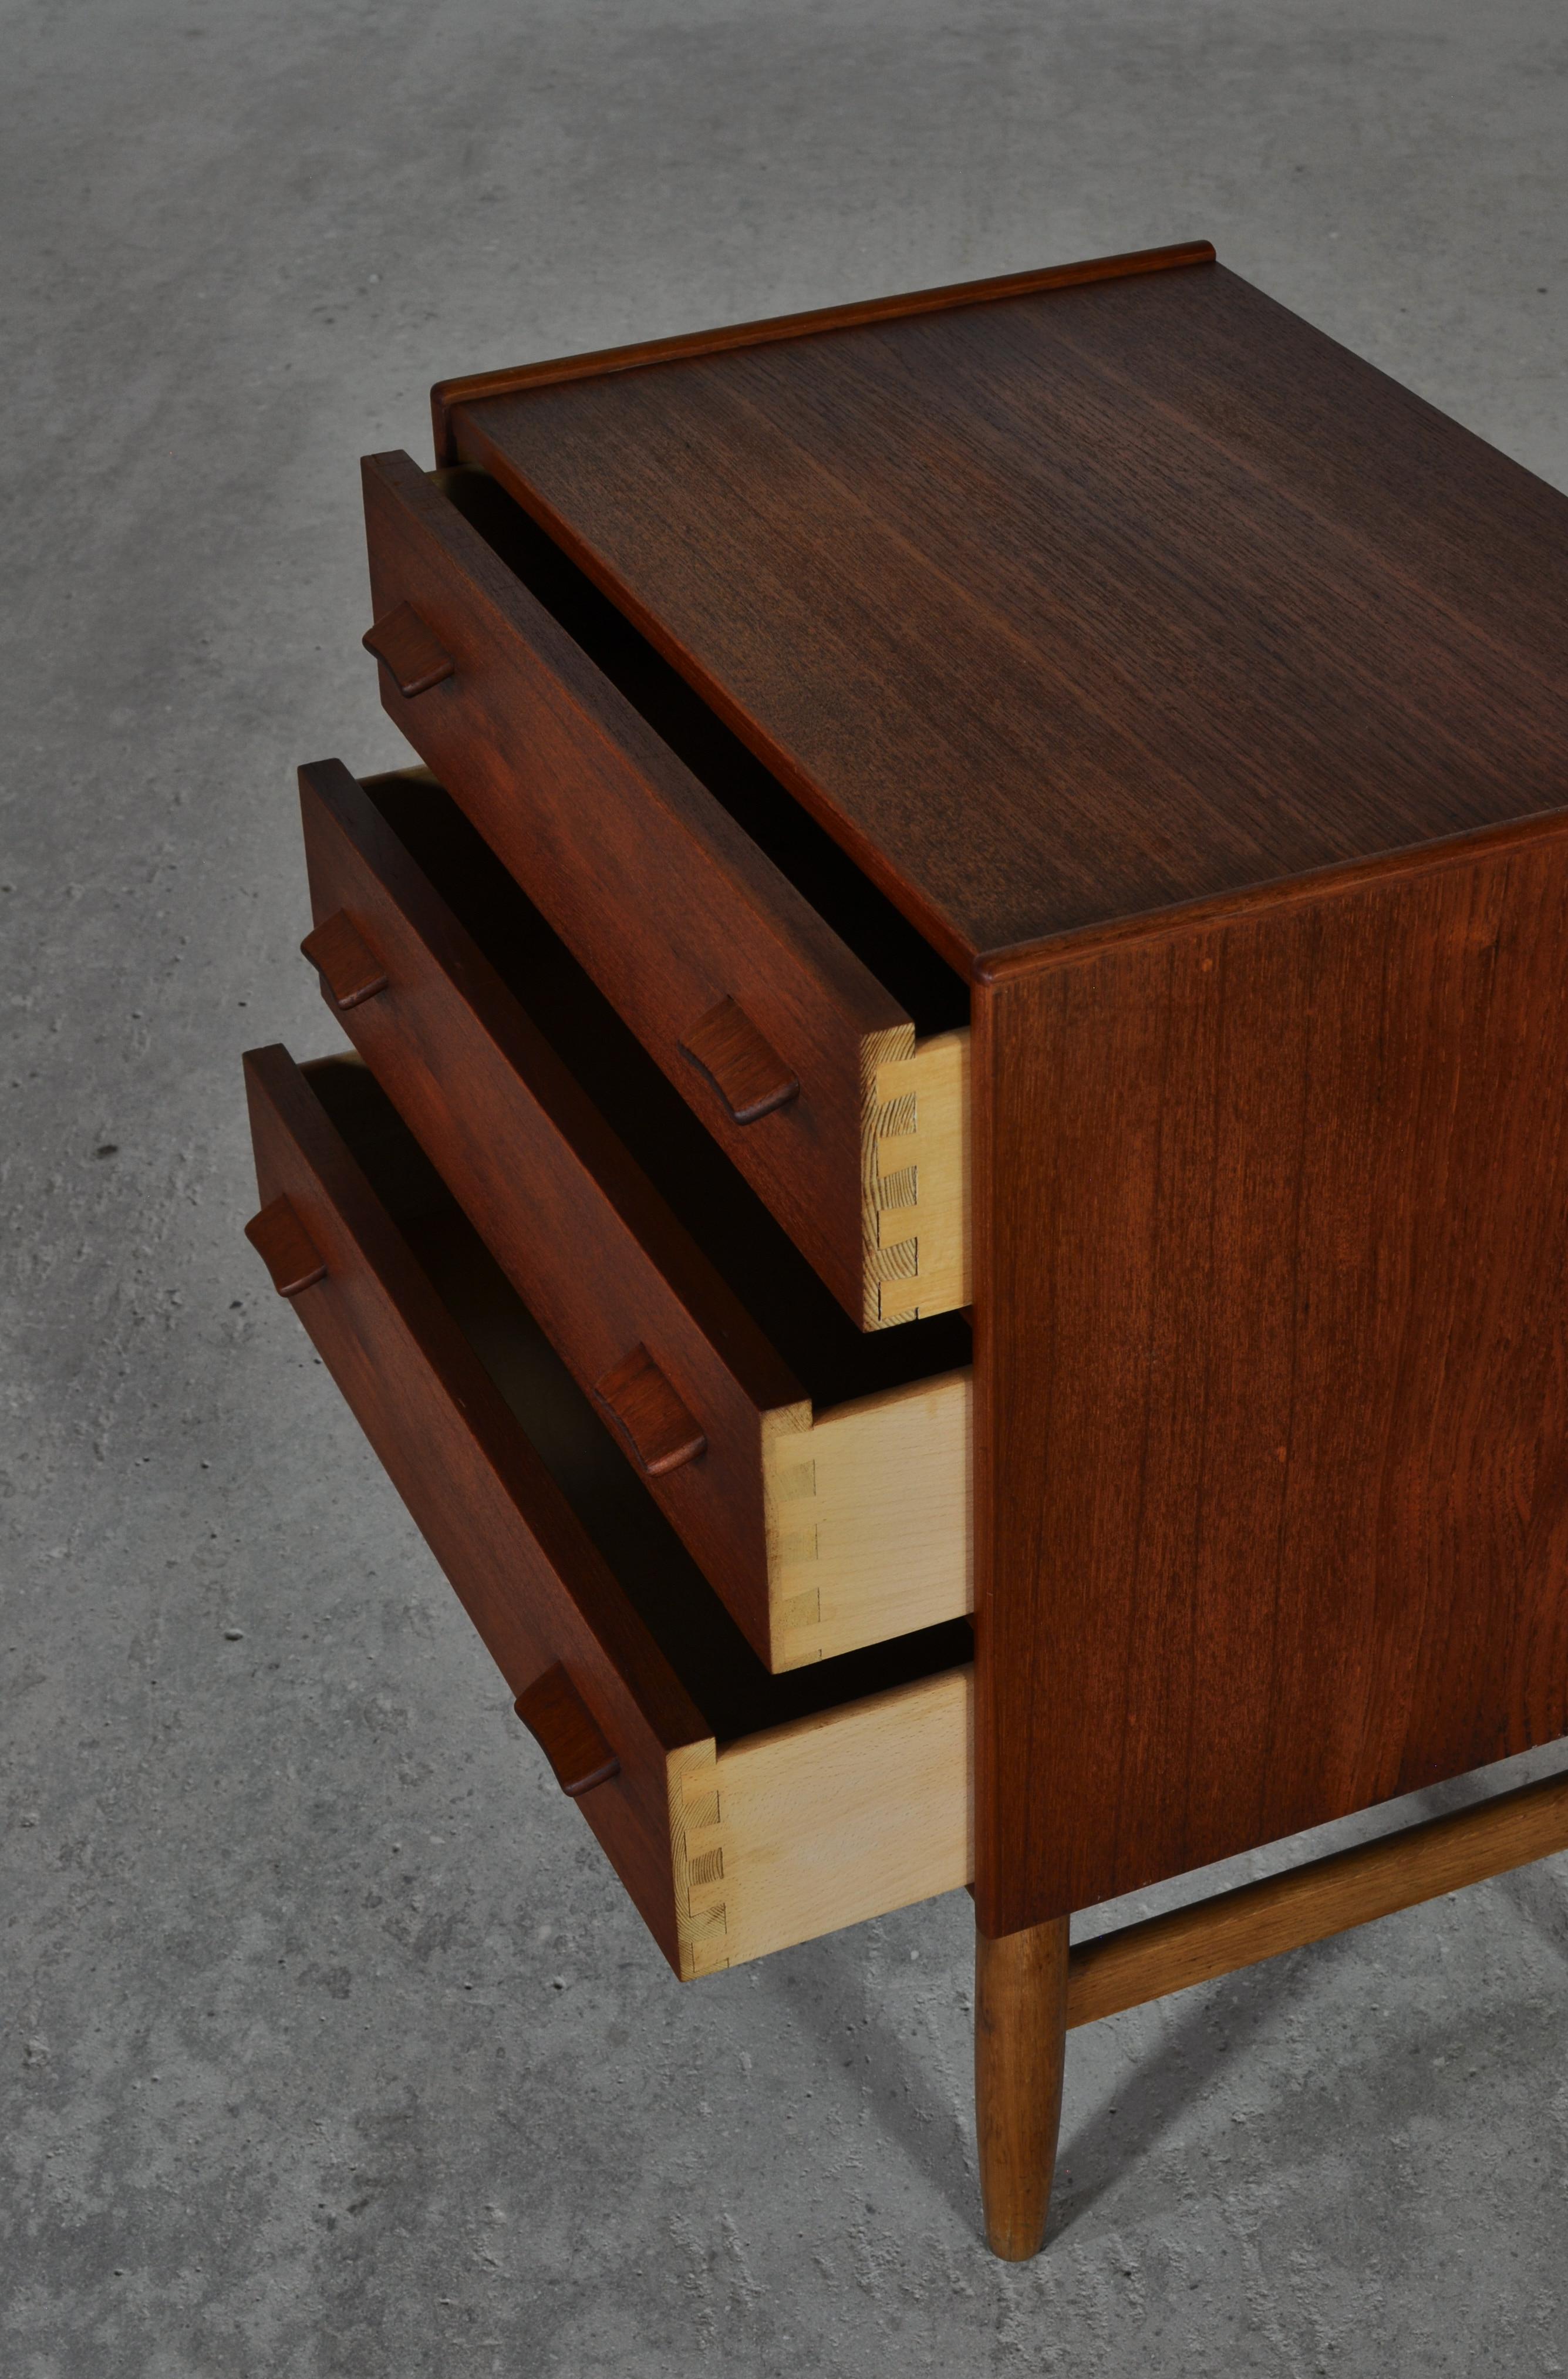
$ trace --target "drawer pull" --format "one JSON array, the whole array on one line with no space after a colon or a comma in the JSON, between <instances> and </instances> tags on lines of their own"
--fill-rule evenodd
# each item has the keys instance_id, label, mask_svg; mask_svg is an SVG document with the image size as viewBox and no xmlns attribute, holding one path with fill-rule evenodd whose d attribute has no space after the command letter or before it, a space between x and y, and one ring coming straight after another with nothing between
<instances>
[{"instance_id":1,"label":"drawer pull","mask_svg":"<svg viewBox=\"0 0 1568 2379\"><path fill-rule=\"evenodd\" d=\"M273 1200L245 1226L245 1235L261 1257L278 1294L288 1298L326 1277L328 1268L308 1236L288 1196L282 1195Z\"/></svg>"},{"instance_id":2,"label":"drawer pull","mask_svg":"<svg viewBox=\"0 0 1568 2379\"><path fill-rule=\"evenodd\" d=\"M706 1449L707 1439L681 1398L644 1346L639 1345L597 1383L595 1391L630 1444L641 1467L651 1476L663 1476L702 1455Z\"/></svg>"},{"instance_id":3,"label":"drawer pull","mask_svg":"<svg viewBox=\"0 0 1568 2379\"><path fill-rule=\"evenodd\" d=\"M313 929L299 945L303 954L316 969L335 1008L350 1009L386 988L389 977L377 954L368 945L345 912L337 912Z\"/></svg>"},{"instance_id":4,"label":"drawer pull","mask_svg":"<svg viewBox=\"0 0 1568 2379\"><path fill-rule=\"evenodd\" d=\"M563 1666L557 1663L514 1701L516 1714L539 1744L564 1793L577 1798L619 1774L621 1764L572 1684Z\"/></svg>"},{"instance_id":5,"label":"drawer pull","mask_svg":"<svg viewBox=\"0 0 1568 2379\"><path fill-rule=\"evenodd\" d=\"M733 998L729 996L706 1012L680 1045L682 1055L711 1081L737 1124L750 1124L790 1103L799 1095L801 1083Z\"/></svg>"},{"instance_id":6,"label":"drawer pull","mask_svg":"<svg viewBox=\"0 0 1568 2379\"><path fill-rule=\"evenodd\" d=\"M389 670L402 695L411 700L454 674L455 663L412 606L404 600L374 625L362 639L364 646Z\"/></svg>"}]
</instances>

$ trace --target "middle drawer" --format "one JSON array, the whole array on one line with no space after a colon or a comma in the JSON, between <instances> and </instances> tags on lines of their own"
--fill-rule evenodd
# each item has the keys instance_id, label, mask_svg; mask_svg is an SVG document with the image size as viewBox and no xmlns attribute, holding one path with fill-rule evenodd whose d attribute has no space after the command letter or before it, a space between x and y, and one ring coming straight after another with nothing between
<instances>
[{"instance_id":1,"label":"middle drawer","mask_svg":"<svg viewBox=\"0 0 1568 2379\"><path fill-rule=\"evenodd\" d=\"M583 1386L616 1425L623 1446L765 1662L781 1672L965 1614L971 1607L971 1382L969 1325L954 1313L870 1334L860 1332L453 803L423 769L357 782L339 762L299 772L314 928L306 944L331 1007Z\"/></svg>"}]
</instances>

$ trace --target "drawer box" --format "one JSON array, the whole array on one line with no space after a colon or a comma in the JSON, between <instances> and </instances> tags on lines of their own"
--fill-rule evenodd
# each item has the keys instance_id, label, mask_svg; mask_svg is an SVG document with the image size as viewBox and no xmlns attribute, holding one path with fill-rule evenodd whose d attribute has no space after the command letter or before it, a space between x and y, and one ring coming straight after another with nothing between
<instances>
[{"instance_id":1,"label":"drawer box","mask_svg":"<svg viewBox=\"0 0 1568 2379\"><path fill-rule=\"evenodd\" d=\"M969 1304L967 987L630 625L485 474L465 468L428 477L397 453L368 458L363 471L377 650L384 706L851 1314L866 1329Z\"/></svg>"},{"instance_id":2,"label":"drawer box","mask_svg":"<svg viewBox=\"0 0 1568 2379\"><path fill-rule=\"evenodd\" d=\"M878 1334L861 1334L460 812L423 770L358 783L334 761L300 771L302 813L323 996L585 1391L599 1398L653 1493L768 1667L780 1672L964 1614L971 1608L971 1377L968 1325L955 1314Z\"/></svg>"},{"instance_id":3,"label":"drawer box","mask_svg":"<svg viewBox=\"0 0 1568 2379\"><path fill-rule=\"evenodd\" d=\"M250 1231L487 1644L652 1931L685 1979L965 1883L971 1871L970 1630L962 1621L776 1679L764 1671L364 1066L356 1059L327 1060L303 1072L276 1046L246 1058L261 1213ZM553 1698L603 1757L585 1774L562 1773L570 1753L545 1721Z\"/></svg>"}]
</instances>

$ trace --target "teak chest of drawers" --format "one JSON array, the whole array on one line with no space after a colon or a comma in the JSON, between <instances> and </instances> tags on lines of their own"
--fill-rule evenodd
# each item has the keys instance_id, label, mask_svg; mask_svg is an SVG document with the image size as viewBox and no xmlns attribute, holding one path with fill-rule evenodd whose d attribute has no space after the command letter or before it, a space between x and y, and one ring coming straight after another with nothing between
<instances>
[{"instance_id":1,"label":"teak chest of drawers","mask_svg":"<svg viewBox=\"0 0 1568 2379\"><path fill-rule=\"evenodd\" d=\"M1220 267L1200 244L446 382L435 391L436 469L387 454L364 465L375 654L384 705L425 765L360 783L336 760L300 771L314 966L352 1051L300 1069L277 1047L247 1059L261 1209L249 1229L501 1668L523 1716L683 1978L967 1883L975 1892L981 2168L992 2245L1023 2256L1043 2237L1066 2028L1568 1844L1562 1779L1068 1950L1069 1914L1568 1733L1568 501Z\"/></svg>"}]
</instances>

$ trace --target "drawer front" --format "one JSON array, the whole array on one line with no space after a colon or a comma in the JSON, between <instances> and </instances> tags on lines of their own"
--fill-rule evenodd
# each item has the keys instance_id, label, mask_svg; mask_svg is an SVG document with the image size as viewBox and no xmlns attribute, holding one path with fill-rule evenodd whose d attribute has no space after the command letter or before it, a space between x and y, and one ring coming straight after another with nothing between
<instances>
[{"instance_id":1,"label":"drawer front","mask_svg":"<svg viewBox=\"0 0 1568 2379\"><path fill-rule=\"evenodd\" d=\"M745 1283L724 1279L670 1210L367 792L337 761L301 769L300 792L315 929L304 947L320 970L323 996L577 1380L616 1423L621 1444L766 1667L778 1673L966 1614L971 1604L971 1394L967 1369L869 1392L839 1391L820 1417L745 1301Z\"/></svg>"},{"instance_id":2,"label":"drawer front","mask_svg":"<svg viewBox=\"0 0 1568 2379\"><path fill-rule=\"evenodd\" d=\"M292 1060L278 1046L248 1054L245 1068L261 1213L283 1197L325 1270L290 1301L514 1695L522 1696L561 1663L620 1762L620 1774L582 1796L582 1809L662 1949L678 1965L681 1952L669 1842L672 1757L706 1740L706 1725L633 1612Z\"/></svg>"},{"instance_id":3,"label":"drawer front","mask_svg":"<svg viewBox=\"0 0 1568 2379\"><path fill-rule=\"evenodd\" d=\"M344 766L334 761L300 770L302 815L317 937L344 917L373 960L381 987L356 998L355 977L317 947L324 997L584 1389L609 1411L633 1462L763 1660L772 1667L763 1472L765 1415L798 1431L811 1424L801 1389L733 1293L699 1251Z\"/></svg>"},{"instance_id":4,"label":"drawer front","mask_svg":"<svg viewBox=\"0 0 1568 2379\"><path fill-rule=\"evenodd\" d=\"M285 1050L250 1052L246 1068L261 1210L251 1234L537 1732L549 1736L551 1706L565 1699L597 1757L570 1775L571 1742L551 1758L678 1974L689 1979L964 1884L972 1875L972 1671L966 1661L717 1744L706 1718L595 1546L459 1322Z\"/></svg>"},{"instance_id":5,"label":"drawer front","mask_svg":"<svg viewBox=\"0 0 1568 2379\"><path fill-rule=\"evenodd\" d=\"M371 584L384 705L857 1322L879 1322L881 1272L908 1262L880 1251L869 1152L877 1069L913 1057L914 1031L905 1013L431 481L404 454L370 457L363 466Z\"/></svg>"}]
</instances>

